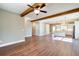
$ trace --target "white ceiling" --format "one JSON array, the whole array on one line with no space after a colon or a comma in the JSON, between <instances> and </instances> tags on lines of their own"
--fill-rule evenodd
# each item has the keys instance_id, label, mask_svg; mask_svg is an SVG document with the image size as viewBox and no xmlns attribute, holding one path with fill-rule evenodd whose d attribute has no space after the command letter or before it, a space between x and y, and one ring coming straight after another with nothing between
<instances>
[{"instance_id":1,"label":"white ceiling","mask_svg":"<svg viewBox=\"0 0 79 59\"><path fill-rule=\"evenodd\" d=\"M25 15L33 20L46 16L51 15L65 11L70 10L75 8L79 8L79 3L48 3L47 2L46 7L45 7L41 10L46 10L47 11L46 15L45 13L40 13L38 16L34 14L34 12L31 13L27 15Z\"/></svg>"},{"instance_id":2,"label":"white ceiling","mask_svg":"<svg viewBox=\"0 0 79 59\"><path fill-rule=\"evenodd\" d=\"M53 18L47 19L40 21L41 22L48 24L56 23L59 22L57 23L61 22L59 23L66 21L68 21L79 20L79 12L77 12L75 13L69 14L57 17Z\"/></svg>"},{"instance_id":3,"label":"white ceiling","mask_svg":"<svg viewBox=\"0 0 79 59\"><path fill-rule=\"evenodd\" d=\"M31 3L0 3L0 8L8 11L20 14L21 13L28 8L27 4L33 4Z\"/></svg>"},{"instance_id":4,"label":"white ceiling","mask_svg":"<svg viewBox=\"0 0 79 59\"><path fill-rule=\"evenodd\" d=\"M46 7L45 7L41 10L46 10L47 11L46 15L45 13L41 13L37 16L33 13L35 12L32 12L25 16L25 17L29 17L32 21L33 20L46 16L51 15L65 11L70 10L75 8L79 8L79 3L46 3ZM31 5L35 3L0 3L0 8L8 11L20 14L21 13L28 8L27 4L31 4ZM71 17L72 17L72 16L71 15ZM50 22L51 22L51 21L50 20Z\"/></svg>"}]
</instances>

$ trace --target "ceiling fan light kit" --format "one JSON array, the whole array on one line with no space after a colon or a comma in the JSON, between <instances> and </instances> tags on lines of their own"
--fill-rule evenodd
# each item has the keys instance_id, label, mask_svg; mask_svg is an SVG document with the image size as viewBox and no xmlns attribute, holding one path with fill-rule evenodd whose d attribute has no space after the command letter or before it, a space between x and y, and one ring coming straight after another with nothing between
<instances>
[{"instance_id":1,"label":"ceiling fan light kit","mask_svg":"<svg viewBox=\"0 0 79 59\"><path fill-rule=\"evenodd\" d=\"M44 2L42 5L38 4L38 6L34 7L30 5L26 5L28 6L29 6L29 7L34 9L34 13L37 15L39 15L40 12L45 13L47 13L47 11L41 10L40 9L46 6Z\"/></svg>"},{"instance_id":2,"label":"ceiling fan light kit","mask_svg":"<svg viewBox=\"0 0 79 59\"><path fill-rule=\"evenodd\" d=\"M34 9L34 12L37 16L40 12L40 10L38 9Z\"/></svg>"}]
</instances>

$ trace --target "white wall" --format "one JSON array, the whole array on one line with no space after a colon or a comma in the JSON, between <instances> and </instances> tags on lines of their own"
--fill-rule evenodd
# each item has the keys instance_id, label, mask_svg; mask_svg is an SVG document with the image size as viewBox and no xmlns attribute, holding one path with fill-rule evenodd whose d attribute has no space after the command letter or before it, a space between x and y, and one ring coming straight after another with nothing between
<instances>
[{"instance_id":1,"label":"white wall","mask_svg":"<svg viewBox=\"0 0 79 59\"><path fill-rule=\"evenodd\" d=\"M36 29L35 33L37 34L34 35L38 36L41 36L46 35L46 28L45 23L39 22L35 22L35 31Z\"/></svg>"},{"instance_id":2,"label":"white wall","mask_svg":"<svg viewBox=\"0 0 79 59\"><path fill-rule=\"evenodd\" d=\"M42 36L42 35L45 35L45 24L41 22L34 22L34 24L32 22L30 22L30 18L29 18L25 16L25 31L24 32L25 32L25 37L29 37L32 36L32 30L34 28L35 29L35 33L33 35L36 35L36 36ZM33 27L32 26L33 26Z\"/></svg>"},{"instance_id":3,"label":"white wall","mask_svg":"<svg viewBox=\"0 0 79 59\"><path fill-rule=\"evenodd\" d=\"M41 36L46 34L46 30L45 23L40 22L39 34Z\"/></svg>"},{"instance_id":4,"label":"white wall","mask_svg":"<svg viewBox=\"0 0 79 59\"><path fill-rule=\"evenodd\" d=\"M46 29L45 27L46 33L46 34L50 34L50 25L48 24L46 24Z\"/></svg>"},{"instance_id":5,"label":"white wall","mask_svg":"<svg viewBox=\"0 0 79 59\"><path fill-rule=\"evenodd\" d=\"M40 23L39 22L35 22L35 27L32 28L35 28L35 35L38 36L39 36L40 31L39 33L40 27Z\"/></svg>"},{"instance_id":6,"label":"white wall","mask_svg":"<svg viewBox=\"0 0 79 59\"><path fill-rule=\"evenodd\" d=\"M30 18L29 18L25 16L24 18L25 20L25 26L24 35L25 37L29 37L32 36L32 22L30 22Z\"/></svg>"},{"instance_id":7,"label":"white wall","mask_svg":"<svg viewBox=\"0 0 79 59\"><path fill-rule=\"evenodd\" d=\"M35 35L37 36L41 36L45 35L50 34L50 29L49 24L46 24L40 21L36 22L34 22L34 24L33 28L35 28Z\"/></svg>"},{"instance_id":8,"label":"white wall","mask_svg":"<svg viewBox=\"0 0 79 59\"><path fill-rule=\"evenodd\" d=\"M14 42L17 41L24 40L24 19L17 14L10 12L0 9L0 40L4 43Z\"/></svg>"},{"instance_id":9,"label":"white wall","mask_svg":"<svg viewBox=\"0 0 79 59\"><path fill-rule=\"evenodd\" d=\"M33 22L33 27L32 28L34 32L33 35L40 36L40 22Z\"/></svg>"},{"instance_id":10,"label":"white wall","mask_svg":"<svg viewBox=\"0 0 79 59\"><path fill-rule=\"evenodd\" d=\"M79 21L75 21L75 39L79 39Z\"/></svg>"}]
</instances>

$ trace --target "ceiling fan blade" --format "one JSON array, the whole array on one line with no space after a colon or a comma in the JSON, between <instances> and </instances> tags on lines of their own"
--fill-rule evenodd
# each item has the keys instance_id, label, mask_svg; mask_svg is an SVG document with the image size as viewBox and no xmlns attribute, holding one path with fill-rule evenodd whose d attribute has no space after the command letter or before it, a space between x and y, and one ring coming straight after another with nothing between
<instances>
[{"instance_id":1,"label":"ceiling fan blade","mask_svg":"<svg viewBox=\"0 0 79 59\"><path fill-rule=\"evenodd\" d=\"M47 5L44 3L43 3L40 8L42 8Z\"/></svg>"},{"instance_id":2,"label":"ceiling fan blade","mask_svg":"<svg viewBox=\"0 0 79 59\"><path fill-rule=\"evenodd\" d=\"M40 6L39 5L34 8L39 8Z\"/></svg>"},{"instance_id":3,"label":"ceiling fan blade","mask_svg":"<svg viewBox=\"0 0 79 59\"><path fill-rule=\"evenodd\" d=\"M40 10L40 12L47 13L47 11Z\"/></svg>"},{"instance_id":4,"label":"ceiling fan blade","mask_svg":"<svg viewBox=\"0 0 79 59\"><path fill-rule=\"evenodd\" d=\"M32 5L26 5L32 8L35 8L31 6Z\"/></svg>"}]
</instances>

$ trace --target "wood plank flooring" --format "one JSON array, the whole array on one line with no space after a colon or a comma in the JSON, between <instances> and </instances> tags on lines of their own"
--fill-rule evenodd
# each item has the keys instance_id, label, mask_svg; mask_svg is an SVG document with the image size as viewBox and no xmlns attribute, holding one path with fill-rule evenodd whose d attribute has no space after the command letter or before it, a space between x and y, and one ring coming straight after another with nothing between
<instances>
[{"instance_id":1,"label":"wood plank flooring","mask_svg":"<svg viewBox=\"0 0 79 59\"><path fill-rule=\"evenodd\" d=\"M79 40L72 39L70 38L65 38L67 39L59 37L55 38L51 35L46 35L48 36L43 36L39 37L35 36L28 38L24 39L27 41L21 43L9 46L1 48L0 49L0 55L3 56L79 56ZM67 41L70 40L71 39L71 41Z\"/></svg>"}]
</instances>

